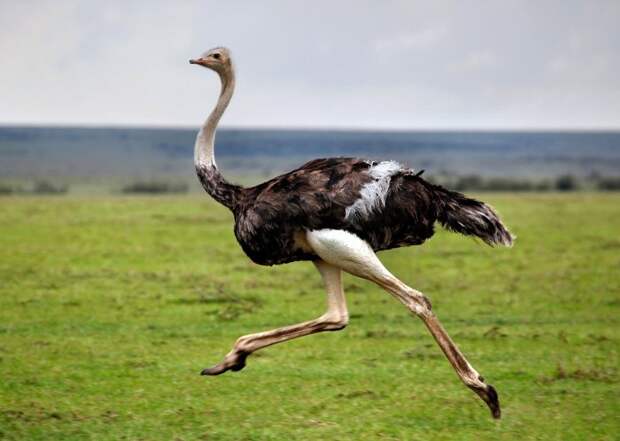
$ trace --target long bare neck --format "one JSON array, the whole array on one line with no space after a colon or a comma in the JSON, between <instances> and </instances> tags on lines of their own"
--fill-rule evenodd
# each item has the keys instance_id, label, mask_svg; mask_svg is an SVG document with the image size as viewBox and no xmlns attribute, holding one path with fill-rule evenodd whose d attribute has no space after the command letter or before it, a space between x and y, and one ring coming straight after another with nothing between
<instances>
[{"instance_id":1,"label":"long bare neck","mask_svg":"<svg viewBox=\"0 0 620 441\"><path fill-rule=\"evenodd\" d=\"M221 90L218 102L201 128L196 139L194 157L196 167L203 166L216 166L214 151L214 145L216 129L219 122L231 99L234 92L235 82L234 72L232 68L224 73L220 74L221 84Z\"/></svg>"},{"instance_id":2,"label":"long bare neck","mask_svg":"<svg viewBox=\"0 0 620 441\"><path fill-rule=\"evenodd\" d=\"M242 188L236 185L228 183L219 172L215 163L214 148L215 134L219 121L230 101L233 94L235 85L234 72L231 67L230 71L220 74L220 77L222 86L221 91L217 104L201 128L196 138L194 158L197 175L204 189L217 201L223 205L234 211L235 207L238 203Z\"/></svg>"}]
</instances>

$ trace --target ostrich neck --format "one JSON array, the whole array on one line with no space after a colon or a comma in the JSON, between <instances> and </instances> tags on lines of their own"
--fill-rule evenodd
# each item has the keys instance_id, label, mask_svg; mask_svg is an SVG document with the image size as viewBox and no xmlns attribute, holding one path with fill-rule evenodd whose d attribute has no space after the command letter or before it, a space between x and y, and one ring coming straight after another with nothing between
<instances>
[{"instance_id":1,"label":"ostrich neck","mask_svg":"<svg viewBox=\"0 0 620 441\"><path fill-rule=\"evenodd\" d=\"M232 68L227 72L220 74L222 86L219 98L215 107L201 128L196 138L195 151L195 166L198 177L204 189L218 202L232 210L234 210L243 189L237 185L231 184L225 180L219 172L215 163L214 150L214 142L216 129L219 121L229 103L234 91L234 75Z\"/></svg>"},{"instance_id":2,"label":"ostrich neck","mask_svg":"<svg viewBox=\"0 0 620 441\"><path fill-rule=\"evenodd\" d=\"M194 160L196 167L216 167L214 152L215 133L220 119L227 107L232 97L234 91L235 83L234 73L232 69L230 71L220 74L221 84L221 92L217 104L203 125L198 134L196 139Z\"/></svg>"}]
</instances>

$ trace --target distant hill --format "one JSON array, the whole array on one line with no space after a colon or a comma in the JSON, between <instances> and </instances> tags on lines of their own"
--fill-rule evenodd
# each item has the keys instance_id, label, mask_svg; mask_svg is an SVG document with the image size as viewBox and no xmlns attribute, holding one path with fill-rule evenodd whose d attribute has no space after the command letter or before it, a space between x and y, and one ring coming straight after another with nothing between
<instances>
[{"instance_id":1,"label":"distant hill","mask_svg":"<svg viewBox=\"0 0 620 441\"><path fill-rule=\"evenodd\" d=\"M312 158L330 156L358 156L376 159L397 159L416 169L425 169L432 174L475 174L483 176L551 177L566 173L583 176L593 173L620 176L620 132L389 132L221 129L217 134L216 153L218 163L225 173L236 175L273 175L299 165ZM193 148L196 130L181 129L124 128L21 127L0 127L0 178L65 177L119 177L146 178L156 176L193 177Z\"/></svg>"}]
</instances>

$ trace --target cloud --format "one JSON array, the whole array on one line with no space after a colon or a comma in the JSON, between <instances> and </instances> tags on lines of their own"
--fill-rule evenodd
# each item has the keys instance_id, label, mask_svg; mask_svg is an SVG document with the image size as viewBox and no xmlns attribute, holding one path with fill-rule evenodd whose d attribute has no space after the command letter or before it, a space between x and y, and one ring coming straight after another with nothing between
<instances>
[{"instance_id":1,"label":"cloud","mask_svg":"<svg viewBox=\"0 0 620 441\"><path fill-rule=\"evenodd\" d=\"M414 51L431 49L437 45L448 33L446 26L441 26L433 27L417 32L381 38L373 42L373 49L378 52L388 51L392 52L409 51Z\"/></svg>"},{"instance_id":2,"label":"cloud","mask_svg":"<svg viewBox=\"0 0 620 441\"><path fill-rule=\"evenodd\" d=\"M495 68L500 64L497 55L487 50L481 50L468 53L460 60L455 63L453 67L456 71L469 73L472 72L477 72L482 70Z\"/></svg>"}]
</instances>

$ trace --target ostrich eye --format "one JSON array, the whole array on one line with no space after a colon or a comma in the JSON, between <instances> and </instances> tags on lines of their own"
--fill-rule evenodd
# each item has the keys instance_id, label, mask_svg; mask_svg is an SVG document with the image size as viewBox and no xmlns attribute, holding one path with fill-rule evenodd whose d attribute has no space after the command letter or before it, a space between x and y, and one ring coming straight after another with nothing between
<instances>
[{"instance_id":1,"label":"ostrich eye","mask_svg":"<svg viewBox=\"0 0 620 441\"><path fill-rule=\"evenodd\" d=\"M217 59L221 59L219 58L221 57L219 53L214 53L216 54L212 54L213 58Z\"/></svg>"}]
</instances>

